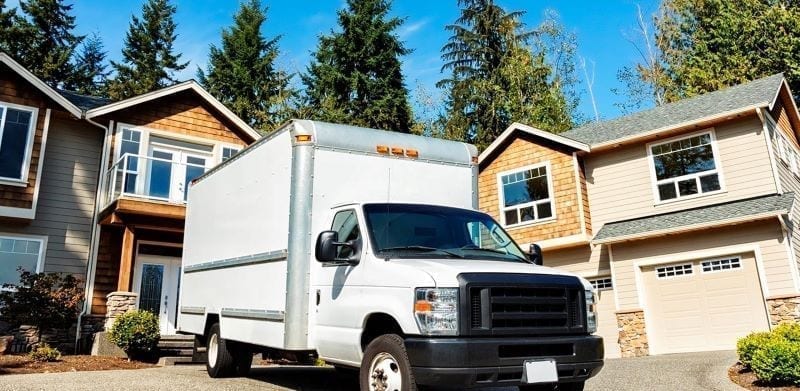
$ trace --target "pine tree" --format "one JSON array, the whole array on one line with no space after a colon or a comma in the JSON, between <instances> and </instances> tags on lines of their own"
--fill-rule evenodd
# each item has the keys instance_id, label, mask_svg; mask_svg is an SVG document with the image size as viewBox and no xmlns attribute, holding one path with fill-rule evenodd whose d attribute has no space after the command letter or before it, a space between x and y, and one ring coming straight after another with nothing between
<instances>
[{"instance_id":1,"label":"pine tree","mask_svg":"<svg viewBox=\"0 0 800 391\"><path fill-rule=\"evenodd\" d=\"M481 149L486 147L511 123L517 121L549 131L557 132L569 129L572 124L570 105L552 66L546 62L546 49L539 47L535 52L529 44L535 32L524 31L520 19L524 12L508 12L490 0L458 0L462 7L461 14L456 23L447 27L453 34L442 50L445 63L442 70L451 72L451 76L439 82L437 86L447 89L448 95L446 103L447 109L444 137L476 144Z\"/></svg>"},{"instance_id":2,"label":"pine tree","mask_svg":"<svg viewBox=\"0 0 800 391\"><path fill-rule=\"evenodd\" d=\"M203 86L241 118L257 129L270 130L290 118L289 102L297 94L289 86L291 75L281 70L276 69L275 62L279 55L278 44L279 36L268 40L261 33L262 26L266 20L266 9L262 8L259 0L252 0L242 4L234 18L234 25L222 31L222 48L211 45L207 72L198 69L198 78Z\"/></svg>"},{"instance_id":3,"label":"pine tree","mask_svg":"<svg viewBox=\"0 0 800 391\"><path fill-rule=\"evenodd\" d=\"M10 55L16 59L20 58L20 49L26 46L22 35L19 29L20 18L17 14L17 8L8 8L6 4L6 0L0 0L0 50Z\"/></svg>"},{"instance_id":4,"label":"pine tree","mask_svg":"<svg viewBox=\"0 0 800 391\"><path fill-rule=\"evenodd\" d=\"M85 95L105 95L105 85L110 72L106 70L105 58L107 54L104 50L102 41L98 34L93 34L84 41L75 61L75 71L72 78L65 83L64 87L69 90L72 90Z\"/></svg>"},{"instance_id":5,"label":"pine tree","mask_svg":"<svg viewBox=\"0 0 800 391\"><path fill-rule=\"evenodd\" d=\"M59 85L73 76L74 67L71 61L76 48L85 37L72 34L75 27L75 18L71 13L73 5L65 4L63 0L29 0L20 2L20 8L28 18L14 17L16 27L14 27L16 38L22 40L10 50L21 64L44 81L52 85Z\"/></svg>"},{"instance_id":6,"label":"pine tree","mask_svg":"<svg viewBox=\"0 0 800 391\"><path fill-rule=\"evenodd\" d=\"M143 6L141 19L133 15L125 40L125 44L122 52L124 60L120 63L112 61L112 66L116 72L115 78L108 82L108 95L113 99L122 99L156 90L175 82L174 72L183 70L188 66L188 62L180 63L181 54L174 54L173 45L176 38L175 30L177 26L173 18L177 8L170 4L169 0L149 0Z\"/></svg>"},{"instance_id":7,"label":"pine tree","mask_svg":"<svg viewBox=\"0 0 800 391\"><path fill-rule=\"evenodd\" d=\"M316 119L409 133L412 123L412 115L401 67L400 57L411 53L394 33L403 22L400 18L387 18L390 2L386 0L347 0L347 8L338 12L338 23L341 30L321 37L316 51L306 74L301 77L306 87L305 96L306 104L305 111Z\"/></svg>"}]
</instances>

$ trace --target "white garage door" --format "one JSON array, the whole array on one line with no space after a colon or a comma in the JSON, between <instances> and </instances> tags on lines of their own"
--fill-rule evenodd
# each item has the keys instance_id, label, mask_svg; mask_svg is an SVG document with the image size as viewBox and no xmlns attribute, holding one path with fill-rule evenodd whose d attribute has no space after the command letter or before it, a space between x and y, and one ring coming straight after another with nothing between
<instances>
[{"instance_id":1,"label":"white garage door","mask_svg":"<svg viewBox=\"0 0 800 391\"><path fill-rule=\"evenodd\" d=\"M598 325L597 334L604 338L605 358L617 358L621 356L618 340L618 329L615 311L616 309L614 298L614 294L611 277L602 277L604 278L591 279L590 281L594 287L597 298Z\"/></svg>"},{"instance_id":2,"label":"white garage door","mask_svg":"<svg viewBox=\"0 0 800 391\"><path fill-rule=\"evenodd\" d=\"M754 330L768 330L768 321L756 265L752 254L655 266L642 269L647 304L648 334L651 354L675 353L682 352L734 349L736 340Z\"/></svg>"}]
</instances>

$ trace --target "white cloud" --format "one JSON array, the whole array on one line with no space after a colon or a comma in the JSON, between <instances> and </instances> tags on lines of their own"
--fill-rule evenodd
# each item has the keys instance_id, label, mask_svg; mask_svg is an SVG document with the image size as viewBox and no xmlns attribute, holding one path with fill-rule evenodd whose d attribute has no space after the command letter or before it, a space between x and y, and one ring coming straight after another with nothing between
<instances>
[{"instance_id":1,"label":"white cloud","mask_svg":"<svg viewBox=\"0 0 800 391\"><path fill-rule=\"evenodd\" d=\"M417 32L423 28L429 23L429 19L424 19L413 23L405 24L400 28L398 32L398 36L402 39L407 38Z\"/></svg>"}]
</instances>

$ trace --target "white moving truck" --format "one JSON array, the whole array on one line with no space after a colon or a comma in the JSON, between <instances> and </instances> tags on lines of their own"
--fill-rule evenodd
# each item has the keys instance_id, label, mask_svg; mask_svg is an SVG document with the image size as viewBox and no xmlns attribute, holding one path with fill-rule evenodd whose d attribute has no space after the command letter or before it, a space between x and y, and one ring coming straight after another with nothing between
<instances>
[{"instance_id":1,"label":"white moving truck","mask_svg":"<svg viewBox=\"0 0 800 391\"><path fill-rule=\"evenodd\" d=\"M593 335L596 325L592 287L586 280L533 263L541 253L525 254L490 216L477 211L477 151L472 145L405 134L308 121L292 121L195 181L188 196L178 326L180 332L195 334L200 348L207 351L207 370L211 377L243 375L249 371L253 354L291 353L296 357L318 357L339 368L358 368L361 390L415 390L417 384L464 388L483 386L519 385L524 389L577 390L604 365L602 338Z\"/></svg>"}]
</instances>

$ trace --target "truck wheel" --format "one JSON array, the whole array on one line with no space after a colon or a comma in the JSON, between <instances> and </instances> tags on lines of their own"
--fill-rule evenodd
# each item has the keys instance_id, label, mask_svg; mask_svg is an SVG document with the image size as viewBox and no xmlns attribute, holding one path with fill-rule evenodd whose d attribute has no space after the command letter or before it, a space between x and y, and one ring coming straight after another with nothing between
<instances>
[{"instance_id":1,"label":"truck wheel","mask_svg":"<svg viewBox=\"0 0 800 391\"><path fill-rule=\"evenodd\" d=\"M380 335L370 342L365 350L361 365L359 377L361 391L416 391L417 389L402 337L395 334Z\"/></svg>"},{"instance_id":2,"label":"truck wheel","mask_svg":"<svg viewBox=\"0 0 800 391\"><path fill-rule=\"evenodd\" d=\"M209 376L213 378L229 377L234 374L236 367L232 350L229 345L228 341L221 338L219 324L215 323L210 329L207 342L207 362L206 366Z\"/></svg>"}]
</instances>

